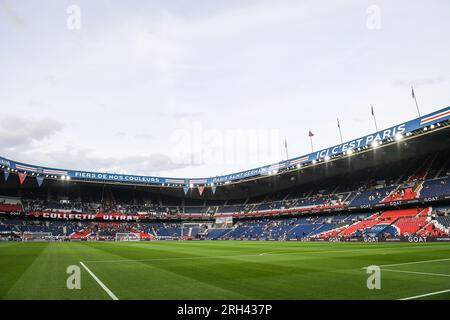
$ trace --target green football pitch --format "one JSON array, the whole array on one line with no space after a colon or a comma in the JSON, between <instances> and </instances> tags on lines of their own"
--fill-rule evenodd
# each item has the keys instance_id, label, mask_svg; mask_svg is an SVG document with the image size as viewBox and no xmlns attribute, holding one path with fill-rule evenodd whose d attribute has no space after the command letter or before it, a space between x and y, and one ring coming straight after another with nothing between
<instances>
[{"instance_id":1,"label":"green football pitch","mask_svg":"<svg viewBox=\"0 0 450 320\"><path fill-rule=\"evenodd\" d=\"M440 243L330 243L245 241L163 241L153 242L0 242L0 299L194 299L450 299L450 244ZM372 265L380 266L380 289L369 290L366 285L369 275L365 268ZM74 265L79 267L81 289L67 289L67 268Z\"/></svg>"}]
</instances>

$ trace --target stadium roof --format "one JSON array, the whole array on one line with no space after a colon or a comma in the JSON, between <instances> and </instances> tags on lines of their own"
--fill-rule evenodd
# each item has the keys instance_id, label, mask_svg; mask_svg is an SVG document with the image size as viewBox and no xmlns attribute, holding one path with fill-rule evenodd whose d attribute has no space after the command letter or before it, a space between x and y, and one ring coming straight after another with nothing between
<instances>
[{"instance_id":1,"label":"stadium roof","mask_svg":"<svg viewBox=\"0 0 450 320\"><path fill-rule=\"evenodd\" d=\"M222 176L203 178L174 178L91 172L43 167L14 161L0 157L0 168L12 172L24 172L32 176L55 180L118 184L123 185L136 185L160 187L172 193L175 189L183 195L183 189L207 186L212 189L214 194L217 186L227 187L230 191L234 189L241 194L246 190L244 194L248 194L248 189L252 189L252 193L258 194L260 189L266 192L276 184L276 189L282 189L297 184L344 173L350 170L357 170L383 163L387 163L401 159L417 156L444 148L450 144L448 127L450 123L450 106L443 109L360 138L351 140L338 145L284 161L245 171Z\"/></svg>"}]
</instances>

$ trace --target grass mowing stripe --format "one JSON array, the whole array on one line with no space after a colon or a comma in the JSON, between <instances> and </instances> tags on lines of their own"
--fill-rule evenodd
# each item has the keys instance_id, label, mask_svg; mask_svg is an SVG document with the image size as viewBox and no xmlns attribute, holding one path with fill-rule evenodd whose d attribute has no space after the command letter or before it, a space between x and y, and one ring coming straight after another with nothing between
<instances>
[{"instance_id":1,"label":"grass mowing stripe","mask_svg":"<svg viewBox=\"0 0 450 320\"><path fill-rule=\"evenodd\" d=\"M14 243L13 245L1 246L0 249L0 299L13 299L16 297L10 293L21 283L24 276L29 270L33 270L37 259L41 256L48 244L45 247L41 246L36 250L26 249L21 251L20 255L17 255L17 251L13 250L2 251L5 249L15 248L21 245Z\"/></svg>"},{"instance_id":2,"label":"grass mowing stripe","mask_svg":"<svg viewBox=\"0 0 450 320\"><path fill-rule=\"evenodd\" d=\"M446 290L445 290L434 292L429 293L415 296L399 299L400 300L412 300L421 298L431 296L437 295L450 292L450 289Z\"/></svg>"},{"instance_id":3,"label":"grass mowing stripe","mask_svg":"<svg viewBox=\"0 0 450 320\"><path fill-rule=\"evenodd\" d=\"M112 299L113 300L119 300L115 294L96 276L83 262L80 262L80 263L83 267L93 278L101 287Z\"/></svg>"}]
</instances>

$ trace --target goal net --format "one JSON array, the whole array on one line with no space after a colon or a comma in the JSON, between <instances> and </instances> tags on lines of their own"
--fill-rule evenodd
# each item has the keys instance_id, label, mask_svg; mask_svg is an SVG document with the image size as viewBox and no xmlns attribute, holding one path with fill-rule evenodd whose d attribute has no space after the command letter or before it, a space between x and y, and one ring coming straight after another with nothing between
<instances>
[{"instance_id":1,"label":"goal net","mask_svg":"<svg viewBox=\"0 0 450 320\"><path fill-rule=\"evenodd\" d=\"M205 226L205 224L199 223L183 223L181 226L181 236L184 237L194 237L194 239L197 235L197 234L201 233Z\"/></svg>"},{"instance_id":2,"label":"goal net","mask_svg":"<svg viewBox=\"0 0 450 320\"><path fill-rule=\"evenodd\" d=\"M35 241L52 240L53 238L53 236L51 232L32 232L25 231L22 235L22 241Z\"/></svg>"},{"instance_id":3,"label":"goal net","mask_svg":"<svg viewBox=\"0 0 450 320\"><path fill-rule=\"evenodd\" d=\"M116 241L140 241L140 234L138 233L116 233Z\"/></svg>"}]
</instances>

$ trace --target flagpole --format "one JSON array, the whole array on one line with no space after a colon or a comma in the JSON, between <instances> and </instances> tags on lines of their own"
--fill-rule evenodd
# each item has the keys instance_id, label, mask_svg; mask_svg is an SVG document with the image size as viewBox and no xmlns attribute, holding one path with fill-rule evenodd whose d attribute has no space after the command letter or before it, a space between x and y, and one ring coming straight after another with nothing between
<instances>
[{"instance_id":1,"label":"flagpole","mask_svg":"<svg viewBox=\"0 0 450 320\"><path fill-rule=\"evenodd\" d=\"M418 104L414 90L413 86L411 86L412 92L412 96L415 102L416 107L419 117L421 117L421 115Z\"/></svg>"},{"instance_id":2,"label":"flagpole","mask_svg":"<svg viewBox=\"0 0 450 320\"><path fill-rule=\"evenodd\" d=\"M288 154L288 150L287 139L285 139L285 144L286 156L286 160L290 159L289 158Z\"/></svg>"},{"instance_id":3,"label":"flagpole","mask_svg":"<svg viewBox=\"0 0 450 320\"><path fill-rule=\"evenodd\" d=\"M371 105L371 109L373 118L374 120L376 131L376 132L380 131L378 129L378 127L376 119L374 112L373 105Z\"/></svg>"},{"instance_id":4,"label":"flagpole","mask_svg":"<svg viewBox=\"0 0 450 320\"><path fill-rule=\"evenodd\" d=\"M341 129L340 125L339 118L337 119L339 132L340 136L341 144L343 144L343 141Z\"/></svg>"},{"instance_id":5,"label":"flagpole","mask_svg":"<svg viewBox=\"0 0 450 320\"><path fill-rule=\"evenodd\" d=\"M310 139L311 149L313 153L314 151L314 150L312 138L314 135L311 130L309 130L308 135Z\"/></svg>"}]
</instances>

